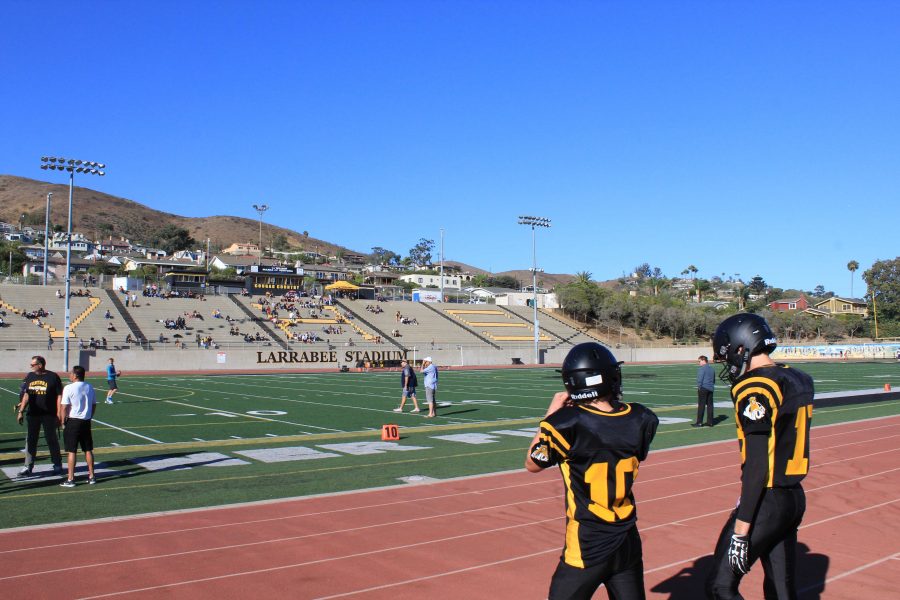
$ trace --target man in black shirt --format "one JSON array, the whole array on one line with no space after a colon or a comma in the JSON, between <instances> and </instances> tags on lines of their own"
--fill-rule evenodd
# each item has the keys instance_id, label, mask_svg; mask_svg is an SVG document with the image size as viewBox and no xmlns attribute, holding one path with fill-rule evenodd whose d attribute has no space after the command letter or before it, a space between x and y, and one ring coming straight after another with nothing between
<instances>
[{"instance_id":1,"label":"man in black shirt","mask_svg":"<svg viewBox=\"0 0 900 600\"><path fill-rule=\"evenodd\" d=\"M621 376L620 365L608 349L596 343L585 343L574 346L563 363L562 374L566 390L555 395L526 456L525 468L533 473L558 464L565 485L566 523L565 545L550 586L549 600L589 600L602 583L608 588L610 598L618 600L644 600L642 548L636 524L637 517L632 488L640 462L645 459L658 425L658 419L653 412L639 404L621 402Z\"/></svg>"},{"instance_id":2,"label":"man in black shirt","mask_svg":"<svg viewBox=\"0 0 900 600\"><path fill-rule=\"evenodd\" d=\"M26 450L24 467L19 473L20 478L32 474L37 448L37 440L42 427L44 431L44 435L53 466L53 475L62 475L61 458L58 436L59 419L58 421L59 405L62 393L62 383L57 374L45 369L46 362L43 356L33 356L30 362L31 372L24 378L22 386L23 392L21 400L17 408L17 419L20 425L27 418Z\"/></svg>"},{"instance_id":3,"label":"man in black shirt","mask_svg":"<svg viewBox=\"0 0 900 600\"><path fill-rule=\"evenodd\" d=\"M761 561L764 573L764 595L766 599L791 600L796 598L795 582L797 531L805 511L805 496L801 483L809 469L809 434L813 408L814 387L812 378L802 371L774 363L768 355L776 348L776 338L764 319L756 314L737 314L721 322L714 336L713 343L716 360L725 364L722 377L732 383L731 394L734 402L742 472L739 504L726 523L716 544L713 569L707 583L707 597L716 599L739 600L743 598L738 589L742 578L757 559Z\"/></svg>"}]
</instances>

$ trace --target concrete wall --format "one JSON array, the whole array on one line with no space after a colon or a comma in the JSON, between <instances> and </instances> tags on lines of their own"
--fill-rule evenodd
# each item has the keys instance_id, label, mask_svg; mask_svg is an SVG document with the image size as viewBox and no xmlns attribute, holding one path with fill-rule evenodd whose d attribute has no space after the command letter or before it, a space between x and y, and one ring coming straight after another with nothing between
<instances>
[{"instance_id":1,"label":"concrete wall","mask_svg":"<svg viewBox=\"0 0 900 600\"><path fill-rule=\"evenodd\" d=\"M275 346L260 348L229 348L218 350L205 350L189 347L182 350L167 349L145 351L133 349L111 351L70 349L70 367L79 364L92 372L103 372L109 358L114 357L118 368L125 373L161 371L189 372L194 371L249 372L291 370L337 370L342 364L355 369L357 359L396 359L401 357L395 349L388 345L347 347L339 346L329 352L325 346L312 345L297 348L292 355ZM409 351L408 358L418 361L429 355L440 366L511 365L516 357L525 365L534 364L533 347L499 350L485 348L448 346ZM36 353L47 358L48 370L63 371L63 354L60 348L52 351L0 351L0 375L21 376L27 372L30 357ZM694 361L704 348L678 348L674 349L613 349L617 358L628 363L639 362ZM552 365L561 363L567 352L567 348L543 351L543 363Z\"/></svg>"},{"instance_id":2,"label":"concrete wall","mask_svg":"<svg viewBox=\"0 0 900 600\"><path fill-rule=\"evenodd\" d=\"M70 367L79 364L94 373L104 372L108 358L113 357L119 369L126 373L163 371L182 372L267 372L309 370L337 370L342 364L355 369L357 360L399 359L401 355L393 346L383 345L337 346L332 350L323 345L296 346L293 355L276 346L211 350L198 349L192 345L181 350L176 350L170 346L160 350L78 350L76 345L70 351ZM423 348L409 351L407 358L419 362L426 356L431 356L436 364L443 367L498 366L512 365L515 357L525 365L534 365L534 351L532 346L500 350L482 347L460 347L452 344L438 345L433 349L428 345ZM674 348L616 348L612 350L616 358L627 363L694 362L700 354L711 355L711 349L705 345ZM0 376L22 377L27 372L30 356L37 354L47 358L49 370L63 371L62 344L57 344L54 351L0 350ZM568 347L543 351L543 365L559 365L567 354Z\"/></svg>"}]
</instances>

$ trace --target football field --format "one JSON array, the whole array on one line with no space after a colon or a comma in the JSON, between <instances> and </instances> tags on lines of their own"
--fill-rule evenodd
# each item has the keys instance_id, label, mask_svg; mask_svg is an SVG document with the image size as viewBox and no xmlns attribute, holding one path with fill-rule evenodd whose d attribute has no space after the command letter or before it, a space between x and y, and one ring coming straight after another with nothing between
<instances>
[{"instance_id":1,"label":"football field","mask_svg":"<svg viewBox=\"0 0 900 600\"><path fill-rule=\"evenodd\" d=\"M420 482L521 468L527 445L553 393L561 389L559 375L554 369L498 369L490 370L443 370L440 375L438 418L426 420L423 413L394 413L400 398L399 372L197 376L123 376L113 405L102 404L106 386L102 379L88 379L97 388L99 403L93 426L99 484L69 490L58 488L59 478L52 478L42 439L34 478L16 479L15 474L21 466L24 434L8 409L0 427L0 502L8 504L0 513L0 528L42 523L300 496ZM657 411L662 422L653 449L733 438L734 430L726 385L719 383L715 395L717 427L696 429L689 426L696 414L695 366L691 365L624 365L625 401L641 403ZM900 364L882 363L819 363L799 365L815 378L817 392L883 388L886 383L900 383ZM814 425L896 414L900 401L816 408ZM18 380L0 380L0 395L12 406L18 394ZM399 425L400 441L382 442L382 425ZM66 495L66 511L59 511L59 499ZM84 483L83 470L76 477Z\"/></svg>"}]
</instances>

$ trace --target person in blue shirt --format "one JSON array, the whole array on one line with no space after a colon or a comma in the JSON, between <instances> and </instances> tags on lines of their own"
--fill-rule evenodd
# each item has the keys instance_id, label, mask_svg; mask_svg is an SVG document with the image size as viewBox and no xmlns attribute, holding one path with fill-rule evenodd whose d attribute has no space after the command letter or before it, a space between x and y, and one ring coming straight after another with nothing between
<instances>
[{"instance_id":1,"label":"person in blue shirt","mask_svg":"<svg viewBox=\"0 0 900 600\"><path fill-rule=\"evenodd\" d=\"M115 367L113 358L109 358L109 363L106 368L108 390L105 402L108 404L113 404L113 395L118 391L117 381L117 377L121 376L121 372L117 371L116 367Z\"/></svg>"},{"instance_id":2,"label":"person in blue shirt","mask_svg":"<svg viewBox=\"0 0 900 600\"><path fill-rule=\"evenodd\" d=\"M407 398L412 400L414 407L410 412L416 413L420 412L416 395L417 378L414 369L409 365L407 360L401 360L401 380L402 390L400 406L392 410L395 412L402 412Z\"/></svg>"},{"instance_id":3,"label":"person in blue shirt","mask_svg":"<svg viewBox=\"0 0 900 600\"><path fill-rule=\"evenodd\" d=\"M431 418L436 417L436 393L438 382L438 372L437 368L433 363L430 356L423 359L422 366L422 372L424 376L424 384L426 392L426 399L429 411L426 417Z\"/></svg>"},{"instance_id":4,"label":"person in blue shirt","mask_svg":"<svg viewBox=\"0 0 900 600\"><path fill-rule=\"evenodd\" d=\"M713 406L714 380L714 371L708 360L708 356L702 355L697 358L699 366L697 374L698 406L697 417L693 427L703 427L703 416L705 411L707 416L705 425L709 427L714 427Z\"/></svg>"}]
</instances>

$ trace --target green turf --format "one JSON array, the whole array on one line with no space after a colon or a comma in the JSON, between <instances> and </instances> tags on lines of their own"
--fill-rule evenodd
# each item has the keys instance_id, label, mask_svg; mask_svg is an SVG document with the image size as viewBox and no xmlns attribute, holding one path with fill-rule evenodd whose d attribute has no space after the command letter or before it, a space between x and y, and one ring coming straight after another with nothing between
<instances>
[{"instance_id":1,"label":"green turf","mask_svg":"<svg viewBox=\"0 0 900 600\"><path fill-rule=\"evenodd\" d=\"M408 413L392 413L399 401L399 373L347 373L241 376L123 376L115 405L99 404L94 427L97 460L113 472L95 485L62 490L55 479L12 480L0 474L0 528L80 518L92 518L324 493L398 484L401 477L445 478L521 468L528 439L554 392L560 389L558 373L550 369L443 371L438 400L447 404L433 421ZM719 427L696 429L687 426L696 414L695 367L691 365L625 366L625 399L651 406L664 420L653 446L657 449L734 437L730 411L718 408ZM900 379L897 363L877 363L814 363L801 366L815 378L818 391L869 389ZM150 471L132 461L142 457L179 456L211 451L251 463L233 466L194 466L188 469ZM396 423L401 427L401 447L421 447L426 449L355 456L322 445L380 441L381 424ZM814 425L900 413L900 401L817 409ZM0 468L20 467L24 437L10 409L0 428ZM265 463L235 453L246 450L296 447L338 454L326 459ZM13 403L19 385L16 380L0 380L0 394ZM485 433L479 444L435 437ZM728 401L727 387L717 388L715 401ZM92 380L101 397L106 386L102 380ZM66 498L66 511L59 510L61 498Z\"/></svg>"}]
</instances>

